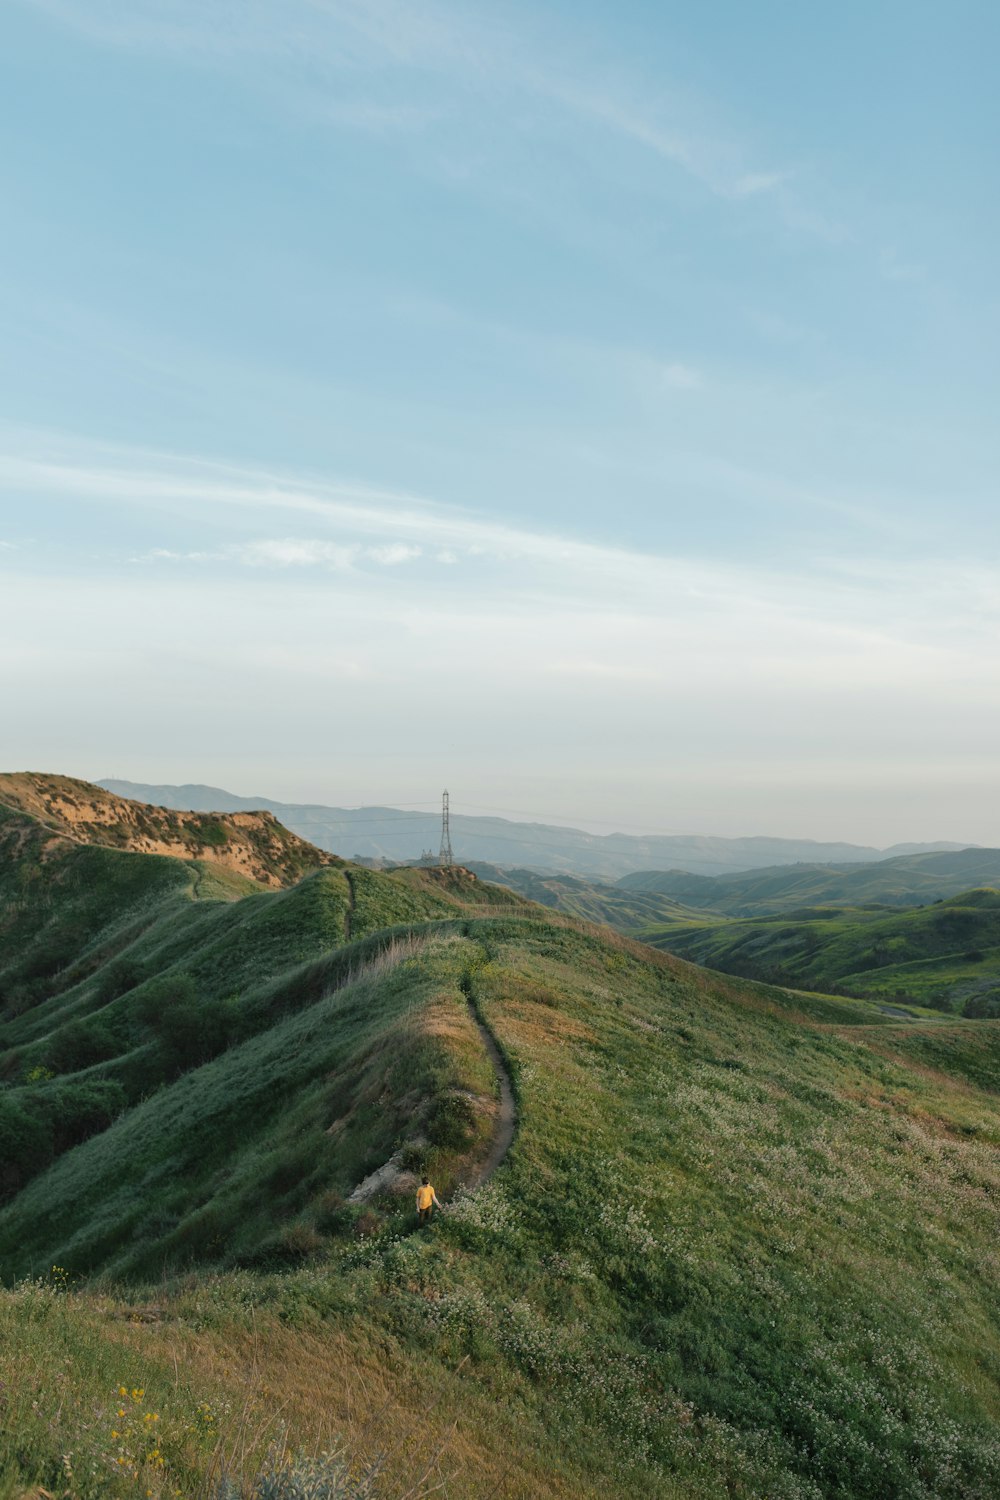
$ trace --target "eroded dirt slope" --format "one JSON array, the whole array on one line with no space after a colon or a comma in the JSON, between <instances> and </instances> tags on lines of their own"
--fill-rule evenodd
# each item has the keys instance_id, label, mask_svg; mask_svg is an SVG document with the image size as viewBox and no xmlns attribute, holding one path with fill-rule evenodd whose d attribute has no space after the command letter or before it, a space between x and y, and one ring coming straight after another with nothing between
<instances>
[{"instance_id":1,"label":"eroded dirt slope","mask_svg":"<svg viewBox=\"0 0 1000 1500\"><path fill-rule=\"evenodd\" d=\"M210 813L177 811L121 798L93 784L60 775L26 772L0 774L0 803L30 815L54 833L79 842L99 844L123 850L211 862L273 888L287 887L317 868L343 863L337 856L318 849L289 831L269 812Z\"/></svg>"}]
</instances>

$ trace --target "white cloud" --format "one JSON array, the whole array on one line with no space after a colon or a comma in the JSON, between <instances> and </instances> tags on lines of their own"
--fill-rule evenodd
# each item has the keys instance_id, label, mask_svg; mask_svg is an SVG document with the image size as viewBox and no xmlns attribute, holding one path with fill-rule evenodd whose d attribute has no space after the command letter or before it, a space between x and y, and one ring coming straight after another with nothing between
<instances>
[{"instance_id":1,"label":"white cloud","mask_svg":"<svg viewBox=\"0 0 1000 1500\"><path fill-rule=\"evenodd\" d=\"M1000 593L991 572L972 563L950 568L871 565L869 572L836 555L819 559L806 577L792 572L601 544L564 532L533 530L474 512L436 504L411 494L357 483L307 483L294 477L131 451L52 443L52 454L37 455L37 442L26 451L0 452L0 483L36 497L59 496L100 509L137 510L164 517L189 531L205 517L251 534L213 548L161 547L148 556L203 562L236 562L259 568L357 570L365 560L389 568L428 555L444 562L459 558L481 570L502 562L520 589L540 590L554 600L626 601L635 614L658 616L666 599L684 597L689 611L726 616L764 610L799 631L801 622L819 618L828 637L850 640L903 636L936 640L942 625L938 604L968 633L993 629L1000 618ZM307 518L333 536L255 536L261 517ZM976 599L975 612L962 610L962 597ZM463 586L469 567L456 571L455 587Z\"/></svg>"},{"instance_id":2,"label":"white cloud","mask_svg":"<svg viewBox=\"0 0 1000 1500\"><path fill-rule=\"evenodd\" d=\"M306 484L293 478L132 453L69 451L0 459L0 479L13 478L42 518L49 500L75 500L92 547L106 546L99 566L34 551L6 564L0 600L0 698L24 705L19 719L37 737L16 752L18 762L46 761L69 711L122 760L154 744L177 760L186 744L175 713L179 693L215 754L238 761L248 740L276 767L290 766L301 740L330 741L350 721L358 774L398 755L400 724L422 743L440 719L443 663L462 693L448 755L482 768L484 743L507 775L551 776L556 800L591 767L612 810L684 785L698 792L684 814L699 822L729 798L731 830L770 831L777 824L742 785L774 785L769 806L781 808L782 785L890 785L896 770L931 766L976 755L1000 733L995 671L1000 624L1000 586L989 567L970 561L877 564L825 559L806 574L596 543L573 535L540 532L373 487ZM132 527L148 541L151 524L172 531L142 574L114 562ZM258 535L262 524L306 517L310 533ZM816 832L828 815L820 788L799 829ZM426 568L446 553L463 565ZM270 704L266 725L247 705ZM32 632L18 628L31 610Z\"/></svg>"},{"instance_id":3,"label":"white cloud","mask_svg":"<svg viewBox=\"0 0 1000 1500\"><path fill-rule=\"evenodd\" d=\"M358 559L361 549L357 544L347 545L322 541L286 538L255 541L230 548L227 554L250 566L307 567L324 566L343 571L351 569Z\"/></svg>"},{"instance_id":4,"label":"white cloud","mask_svg":"<svg viewBox=\"0 0 1000 1500\"><path fill-rule=\"evenodd\" d=\"M422 554L422 548L418 546L398 543L394 544L366 549L366 555L384 566L397 566L403 563L419 558Z\"/></svg>"}]
</instances>

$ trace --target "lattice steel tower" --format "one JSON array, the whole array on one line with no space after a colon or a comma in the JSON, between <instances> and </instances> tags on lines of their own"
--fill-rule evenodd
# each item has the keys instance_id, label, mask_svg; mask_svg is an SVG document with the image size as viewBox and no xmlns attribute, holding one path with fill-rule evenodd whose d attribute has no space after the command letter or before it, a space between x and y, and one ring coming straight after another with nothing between
<instances>
[{"instance_id":1,"label":"lattice steel tower","mask_svg":"<svg viewBox=\"0 0 1000 1500\"><path fill-rule=\"evenodd\" d=\"M443 793L442 810L442 828L439 861L440 866L452 866L453 858L450 836L449 815L449 794L446 789Z\"/></svg>"}]
</instances>

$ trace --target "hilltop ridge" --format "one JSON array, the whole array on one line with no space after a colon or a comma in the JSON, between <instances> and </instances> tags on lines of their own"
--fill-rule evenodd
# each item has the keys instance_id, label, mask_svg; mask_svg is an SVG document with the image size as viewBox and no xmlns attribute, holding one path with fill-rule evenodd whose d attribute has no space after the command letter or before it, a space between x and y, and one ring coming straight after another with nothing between
<instances>
[{"instance_id":1,"label":"hilltop ridge","mask_svg":"<svg viewBox=\"0 0 1000 1500\"><path fill-rule=\"evenodd\" d=\"M178 810L122 797L101 786L55 773L0 773L0 805L30 816L56 837L133 852L200 860L269 888L287 887L313 870L343 862L333 852L317 848L286 828L269 810L218 812Z\"/></svg>"}]
</instances>

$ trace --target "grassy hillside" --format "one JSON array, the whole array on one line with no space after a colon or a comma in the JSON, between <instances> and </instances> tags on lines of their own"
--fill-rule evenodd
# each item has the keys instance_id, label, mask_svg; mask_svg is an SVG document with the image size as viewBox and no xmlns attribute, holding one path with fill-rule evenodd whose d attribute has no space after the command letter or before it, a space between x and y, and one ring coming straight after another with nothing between
<instances>
[{"instance_id":1,"label":"grassy hillside","mask_svg":"<svg viewBox=\"0 0 1000 1500\"><path fill-rule=\"evenodd\" d=\"M12 1289L0 1297L0 1483L39 1484L89 1500L140 1495L222 1496L210 1474L254 1475L271 1445L319 1453L339 1432L356 1467L378 1459L383 1497L767 1497L804 1500L993 1500L1000 1463L1000 1324L995 1295L1000 1224L1000 1022L896 1024L870 1005L730 980L534 907L458 872L324 870L290 891L199 901L187 865L161 898L146 891L131 944L107 962L137 961L144 978L102 1000L103 965L8 1018L5 1044L19 1053L0 1100L37 1120L58 1087L116 1083L129 1096L110 1122L8 1190L0 1216L0 1257ZM476 1018L497 1037L515 1082L519 1125L511 1153L478 1194L454 1192L492 1135L497 1096ZM449 1211L415 1232L408 1192L351 1202L353 1186L391 1150L408 1166L428 1161ZM85 1069L38 1079L39 1060L72 1020L105 1021L115 1052ZM205 1020L222 1015L206 1058L186 1053L190 1006ZM58 929L59 890L49 887L49 919Z\"/></svg>"},{"instance_id":2,"label":"grassy hillside","mask_svg":"<svg viewBox=\"0 0 1000 1500\"><path fill-rule=\"evenodd\" d=\"M689 923L699 919L701 913L659 893L624 888L622 884L608 884L567 875L555 875L532 869L475 862L470 867L482 880L510 888L532 901L590 922L602 923L628 933L654 924Z\"/></svg>"},{"instance_id":3,"label":"grassy hillside","mask_svg":"<svg viewBox=\"0 0 1000 1500\"><path fill-rule=\"evenodd\" d=\"M311 1152L316 1182L329 1189L327 1104L339 1099L344 1123L334 1144L347 1176L396 1138L398 1119L384 1111L375 1122L364 1106L390 1086L365 1073L380 1032L363 999L365 975L386 973L410 957L407 924L519 903L514 894L485 888L465 871L406 871L390 877L344 868L321 870L289 891L261 892L246 882L220 884L215 871L165 858L50 841L46 828L23 815L0 814L0 898L6 897L0 990L0 1078L0 1193L20 1194L0 1244L29 1246L44 1229L47 1186L34 1197L27 1184L64 1156L67 1184L58 1179L56 1217L62 1230L74 1222L69 1206L78 1180L85 1200L77 1225L99 1248L73 1247L75 1265L106 1264L112 1244L90 1213L95 1192L103 1200L103 1215L130 1248L121 1263L130 1267L189 1255L197 1232L186 1226L186 1211L225 1157L233 1206L247 1245L288 1218L282 1194L266 1196L259 1212L247 1218L260 1165L257 1137L271 1142L280 1117L281 1149L272 1165L277 1176L295 1177ZM411 1099L414 1131L423 1128L440 1092L420 1029L405 1044L406 1067L423 1088ZM171 1180L152 1220L136 1182ZM138 1216L161 1227L139 1254L130 1226ZM216 1070L192 1086L193 1070L217 1059Z\"/></svg>"},{"instance_id":4,"label":"grassy hillside","mask_svg":"<svg viewBox=\"0 0 1000 1500\"><path fill-rule=\"evenodd\" d=\"M32 773L0 774L0 808L27 814L52 833L79 843L198 860L268 887L288 886L312 870L340 862L335 856L308 843L279 823L270 811L251 811L223 814L176 811L121 798L99 786L58 775Z\"/></svg>"},{"instance_id":5,"label":"grassy hillside","mask_svg":"<svg viewBox=\"0 0 1000 1500\"><path fill-rule=\"evenodd\" d=\"M878 910L822 908L781 917L763 917L719 923L718 919L685 927L675 924L642 932L645 941L724 972L827 991L843 990L856 995L958 1011L970 1017L1000 1016L1000 891L980 890L918 909L895 913Z\"/></svg>"},{"instance_id":6,"label":"grassy hillside","mask_svg":"<svg viewBox=\"0 0 1000 1500\"><path fill-rule=\"evenodd\" d=\"M663 895L685 905L725 915L743 917L785 913L812 906L860 906L868 904L913 906L959 895L972 888L1000 888L1000 850L974 848L958 851L914 854L857 865L797 864L716 877L692 875L683 870L648 871L627 875L616 884L631 897L641 893Z\"/></svg>"}]
</instances>

